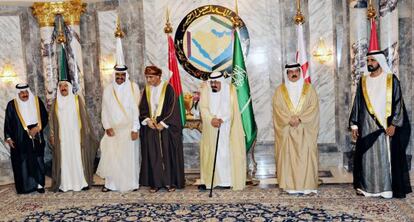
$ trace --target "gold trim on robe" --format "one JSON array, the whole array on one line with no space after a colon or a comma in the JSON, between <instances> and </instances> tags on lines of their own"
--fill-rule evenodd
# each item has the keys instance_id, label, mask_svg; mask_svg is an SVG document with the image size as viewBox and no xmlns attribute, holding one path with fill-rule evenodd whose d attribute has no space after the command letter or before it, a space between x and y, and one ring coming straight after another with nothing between
<instances>
[{"instance_id":1,"label":"gold trim on robe","mask_svg":"<svg viewBox=\"0 0 414 222\"><path fill-rule=\"evenodd\" d=\"M29 135L29 130L20 112L20 110L18 104L17 99L14 99L14 104L16 112L21 123L24 129L28 133L30 138L31 138L30 133ZM40 128L41 130L42 128L40 112L40 108L38 98L39 97L35 96L35 100L37 116L38 123L37 123Z\"/></svg>"},{"instance_id":2,"label":"gold trim on robe","mask_svg":"<svg viewBox=\"0 0 414 222\"><path fill-rule=\"evenodd\" d=\"M75 95L75 103L78 116L78 121L79 131L82 127L82 124L81 119L79 107L79 96L77 95ZM56 98L55 107L55 112L57 116L58 117L58 103L57 99ZM57 118L58 124L60 128L59 118L58 118Z\"/></svg>"},{"instance_id":3,"label":"gold trim on robe","mask_svg":"<svg viewBox=\"0 0 414 222\"><path fill-rule=\"evenodd\" d=\"M168 82L164 82L164 84L160 95L159 102L155 115L153 115L151 107L151 90L150 85L146 85L146 94L148 105L149 110L151 118L155 123L156 116L157 117L161 115L161 114L165 98L165 95L168 84Z\"/></svg>"},{"instance_id":4,"label":"gold trim on robe","mask_svg":"<svg viewBox=\"0 0 414 222\"><path fill-rule=\"evenodd\" d=\"M282 89L281 87L283 97L288 107L291 112L296 114L302 110L305 101L305 97L307 93L309 90L309 85L308 83L304 83L299 102L296 108L294 107L292 102L289 96L289 94L285 84L282 84Z\"/></svg>"},{"instance_id":5,"label":"gold trim on robe","mask_svg":"<svg viewBox=\"0 0 414 222\"><path fill-rule=\"evenodd\" d=\"M369 113L374 116L374 120L378 120L378 121L385 130L388 126L387 122L383 123L381 122L382 118L379 118L375 112L373 108L372 104L369 98L366 83L366 76L362 76L362 83L361 81L362 87L363 97ZM387 75L386 86L386 114L385 118L387 118L391 116L392 104L392 83L393 77L392 73Z\"/></svg>"}]
</instances>

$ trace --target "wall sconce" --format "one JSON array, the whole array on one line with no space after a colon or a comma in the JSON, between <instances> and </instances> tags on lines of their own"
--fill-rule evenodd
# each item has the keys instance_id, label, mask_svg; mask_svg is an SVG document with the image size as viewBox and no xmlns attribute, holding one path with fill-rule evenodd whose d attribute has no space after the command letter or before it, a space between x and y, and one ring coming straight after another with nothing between
<instances>
[{"instance_id":1,"label":"wall sconce","mask_svg":"<svg viewBox=\"0 0 414 222\"><path fill-rule=\"evenodd\" d=\"M323 64L331 60L332 58L332 50L326 47L326 45L324 39L321 37L319 40L317 45L312 54L315 58L320 64Z\"/></svg>"},{"instance_id":2,"label":"wall sconce","mask_svg":"<svg viewBox=\"0 0 414 222\"><path fill-rule=\"evenodd\" d=\"M0 79L5 82L13 82L14 80L17 76L16 71L15 73L13 65L10 62L6 62L4 65L0 74Z\"/></svg>"},{"instance_id":3,"label":"wall sconce","mask_svg":"<svg viewBox=\"0 0 414 222\"><path fill-rule=\"evenodd\" d=\"M115 64L115 60L113 55L105 55L107 56L102 56L100 60L100 69L102 73L102 74L107 75L111 75L113 72Z\"/></svg>"}]
</instances>

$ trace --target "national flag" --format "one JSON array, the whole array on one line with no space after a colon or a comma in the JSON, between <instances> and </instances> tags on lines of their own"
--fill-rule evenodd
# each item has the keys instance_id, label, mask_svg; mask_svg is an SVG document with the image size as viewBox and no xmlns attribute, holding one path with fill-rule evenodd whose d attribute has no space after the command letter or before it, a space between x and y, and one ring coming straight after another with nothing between
<instances>
[{"instance_id":1,"label":"national flag","mask_svg":"<svg viewBox=\"0 0 414 222\"><path fill-rule=\"evenodd\" d=\"M232 84L236 87L238 103L239 103L239 108L242 120L242 123L245 135L246 147L246 152L248 152L254 143L256 139L257 135L257 127L254 116L252 104L252 99L250 93L250 89L244 60L243 53L239 36L237 29L234 32L233 62L233 67Z\"/></svg>"},{"instance_id":2,"label":"national flag","mask_svg":"<svg viewBox=\"0 0 414 222\"><path fill-rule=\"evenodd\" d=\"M298 24L297 27L297 45L296 58L296 62L300 64L305 82L310 83L311 83L311 79L309 73L309 69L308 71L309 66L308 59L307 60L306 46L304 37L302 24Z\"/></svg>"},{"instance_id":3,"label":"national flag","mask_svg":"<svg viewBox=\"0 0 414 222\"><path fill-rule=\"evenodd\" d=\"M372 51L379 50L379 46L378 42L377 33L376 23L374 18L372 18L370 19L371 23L371 27L370 40L368 51L368 52Z\"/></svg>"},{"instance_id":4,"label":"national flag","mask_svg":"<svg viewBox=\"0 0 414 222\"><path fill-rule=\"evenodd\" d=\"M168 64L169 70L172 74L169 81L173 88L176 95L177 95L178 99L178 104L180 109L180 113L182 126L184 126L186 122L186 113L184 104L184 100L182 91L182 87L180 77L175 51L174 42L169 33L168 35Z\"/></svg>"}]
</instances>

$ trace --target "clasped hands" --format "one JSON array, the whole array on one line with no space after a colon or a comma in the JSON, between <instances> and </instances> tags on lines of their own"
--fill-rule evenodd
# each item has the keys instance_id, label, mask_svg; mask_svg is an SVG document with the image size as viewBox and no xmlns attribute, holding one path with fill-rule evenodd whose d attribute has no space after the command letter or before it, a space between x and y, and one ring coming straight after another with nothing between
<instances>
[{"instance_id":1,"label":"clasped hands","mask_svg":"<svg viewBox=\"0 0 414 222\"><path fill-rule=\"evenodd\" d=\"M115 132L114 132L113 128L108 128L110 129L106 129L105 131L108 136L111 137L115 136ZM131 131L131 140L134 141L138 139L139 135L139 133L137 132Z\"/></svg>"},{"instance_id":2,"label":"clasped hands","mask_svg":"<svg viewBox=\"0 0 414 222\"><path fill-rule=\"evenodd\" d=\"M153 121L154 120L149 119L148 121L147 119L147 124L151 129L156 130L162 131L165 127L160 123L158 123L158 124Z\"/></svg>"},{"instance_id":3,"label":"clasped hands","mask_svg":"<svg viewBox=\"0 0 414 222\"><path fill-rule=\"evenodd\" d=\"M295 116L292 116L289 122L289 125L292 127L296 128L301 122L300 118L298 116L294 115Z\"/></svg>"},{"instance_id":4,"label":"clasped hands","mask_svg":"<svg viewBox=\"0 0 414 222\"><path fill-rule=\"evenodd\" d=\"M41 127L37 126L32 128L31 128L28 133L29 133L30 136L33 137L42 130L39 128Z\"/></svg>"}]
</instances>

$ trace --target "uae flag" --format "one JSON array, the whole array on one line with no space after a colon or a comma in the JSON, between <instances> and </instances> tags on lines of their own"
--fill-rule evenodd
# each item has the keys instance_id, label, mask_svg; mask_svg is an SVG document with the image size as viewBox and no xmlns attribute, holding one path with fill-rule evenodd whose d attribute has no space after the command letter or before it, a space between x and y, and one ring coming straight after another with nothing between
<instances>
[{"instance_id":1,"label":"uae flag","mask_svg":"<svg viewBox=\"0 0 414 222\"><path fill-rule=\"evenodd\" d=\"M309 69L308 71L309 64L307 58L306 48L305 41L304 37L302 24L298 24L297 27L297 41L298 39L297 45L296 58L296 62L300 64L305 82L310 83L311 83L311 79L309 73Z\"/></svg>"},{"instance_id":2,"label":"uae flag","mask_svg":"<svg viewBox=\"0 0 414 222\"><path fill-rule=\"evenodd\" d=\"M184 102L180 77L175 51L174 42L171 36L168 34L168 63L170 73L172 73L169 82L172 86L176 95L177 95L178 99L178 104L180 109L180 113L182 126L184 126L186 122L186 119Z\"/></svg>"},{"instance_id":3,"label":"uae flag","mask_svg":"<svg viewBox=\"0 0 414 222\"><path fill-rule=\"evenodd\" d=\"M375 20L374 18L371 18L371 27L370 40L368 52L375 51L375 50L379 50L378 40L377 36L377 32Z\"/></svg>"},{"instance_id":4,"label":"uae flag","mask_svg":"<svg viewBox=\"0 0 414 222\"><path fill-rule=\"evenodd\" d=\"M243 54L241 44L238 33L237 28L234 32L233 62L233 67L232 84L236 87L238 103L242 121L243 129L245 134L246 148L246 152L248 152L254 143L256 139L257 135L257 127L254 116L252 104L252 100L250 94L250 89Z\"/></svg>"}]
</instances>

